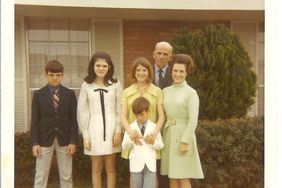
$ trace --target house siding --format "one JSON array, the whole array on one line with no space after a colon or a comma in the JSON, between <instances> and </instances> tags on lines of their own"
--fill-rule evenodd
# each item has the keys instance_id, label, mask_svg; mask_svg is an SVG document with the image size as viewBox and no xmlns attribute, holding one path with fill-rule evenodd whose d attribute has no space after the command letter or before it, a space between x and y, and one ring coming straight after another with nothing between
<instances>
[{"instance_id":1,"label":"house siding","mask_svg":"<svg viewBox=\"0 0 282 188\"><path fill-rule=\"evenodd\" d=\"M27 77L26 66L26 48L25 43L26 45L25 36L25 25L24 18L22 17L17 17L15 20L15 105L15 132L24 132L28 130L28 125L27 121L28 117L27 98L27 82L26 75Z\"/></svg>"},{"instance_id":2,"label":"house siding","mask_svg":"<svg viewBox=\"0 0 282 188\"><path fill-rule=\"evenodd\" d=\"M97 51L105 51L111 55L113 62L115 70L115 74L114 76L118 78L122 83L123 81L123 74L122 76L123 70L122 72L123 68L122 47L122 34L121 36L122 28L122 22L118 20L93 20L92 22L92 26L91 33L92 37L91 41L92 45L92 53L91 55Z\"/></svg>"},{"instance_id":3,"label":"house siding","mask_svg":"<svg viewBox=\"0 0 282 188\"><path fill-rule=\"evenodd\" d=\"M249 56L253 64L252 69L253 71L257 73L257 77L262 75L258 75L258 71L257 52L257 35L258 23L255 21L250 21L244 20L246 21L236 21L232 22L231 27L232 32L238 35L241 42ZM258 114L258 100L255 100L255 102L249 109L246 116L253 117Z\"/></svg>"}]
</instances>

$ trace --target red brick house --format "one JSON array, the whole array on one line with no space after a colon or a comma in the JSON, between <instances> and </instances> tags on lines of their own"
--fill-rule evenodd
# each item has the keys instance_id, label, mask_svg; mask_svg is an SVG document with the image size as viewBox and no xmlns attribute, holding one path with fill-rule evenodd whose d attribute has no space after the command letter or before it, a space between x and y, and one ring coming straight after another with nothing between
<instances>
[{"instance_id":1,"label":"red brick house","mask_svg":"<svg viewBox=\"0 0 282 188\"><path fill-rule=\"evenodd\" d=\"M30 118L30 104L33 91L39 88L45 84L43 71L44 63L51 59L57 59L63 63L65 67L64 85L74 89L77 94L86 72L88 62L94 51L103 50L111 54L115 65L115 76L123 82L124 86L128 85L130 81L131 62L138 56L143 56L153 62L152 53L156 42L164 40L168 41L184 26L191 29L197 29L209 22L225 24L233 32L239 35L242 43L246 49L253 63L253 68L258 76L258 86L256 102L249 112L250 116L264 116L264 6L264 0L259 0L255 3L251 0L225 1L221 0L213 1L206 1L184 0L180 1L156 0L151 2L142 0L130 1L110 1L86 0L76 1L72 0L66 1L57 1L15 0L15 132L25 132L29 130Z\"/></svg>"}]
</instances>

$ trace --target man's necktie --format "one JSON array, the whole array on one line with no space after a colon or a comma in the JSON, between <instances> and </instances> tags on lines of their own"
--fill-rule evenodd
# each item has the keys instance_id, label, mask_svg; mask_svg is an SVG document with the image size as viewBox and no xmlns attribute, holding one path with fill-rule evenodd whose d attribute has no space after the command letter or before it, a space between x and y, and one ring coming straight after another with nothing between
<instances>
[{"instance_id":1,"label":"man's necktie","mask_svg":"<svg viewBox=\"0 0 282 188\"><path fill-rule=\"evenodd\" d=\"M106 127L105 112L104 97L104 92L107 93L108 91L104 89L97 89L93 90L96 92L99 91L100 95L101 108L103 120L103 139L105 142L106 138Z\"/></svg>"},{"instance_id":2,"label":"man's necktie","mask_svg":"<svg viewBox=\"0 0 282 188\"><path fill-rule=\"evenodd\" d=\"M159 76L159 82L158 80L159 84L159 87L162 88L164 79L163 76L163 70L161 69L158 70Z\"/></svg>"},{"instance_id":3,"label":"man's necktie","mask_svg":"<svg viewBox=\"0 0 282 188\"><path fill-rule=\"evenodd\" d=\"M141 132L143 136L145 131L145 126L143 124L141 127Z\"/></svg>"},{"instance_id":4,"label":"man's necktie","mask_svg":"<svg viewBox=\"0 0 282 188\"><path fill-rule=\"evenodd\" d=\"M59 104L59 99L60 101L59 96L58 89L55 89L54 93L53 94L53 104L55 112L58 112Z\"/></svg>"}]
</instances>

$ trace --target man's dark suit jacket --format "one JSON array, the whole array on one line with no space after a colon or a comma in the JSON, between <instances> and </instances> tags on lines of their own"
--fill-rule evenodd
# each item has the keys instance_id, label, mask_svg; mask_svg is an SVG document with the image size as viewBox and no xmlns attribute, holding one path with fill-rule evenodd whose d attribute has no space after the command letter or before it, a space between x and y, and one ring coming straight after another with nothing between
<instances>
[{"instance_id":1,"label":"man's dark suit jacket","mask_svg":"<svg viewBox=\"0 0 282 188\"><path fill-rule=\"evenodd\" d=\"M169 64L168 67L166 70L164 78L163 82L164 81L162 85L160 86L158 86L162 89L166 87L171 86L173 83L171 68L171 67ZM155 84L156 86L155 79L155 66L153 63L153 73L154 71L153 76L154 76L153 80L153 84Z\"/></svg>"},{"instance_id":2,"label":"man's dark suit jacket","mask_svg":"<svg viewBox=\"0 0 282 188\"><path fill-rule=\"evenodd\" d=\"M50 93L48 85L47 85L39 90L35 91L32 102L32 107L31 130L31 146L38 145L45 147L50 147L53 143L56 136L58 142L60 146L66 146L70 144L76 144L78 137L78 128L76 112L77 108L77 102L76 97L74 91L62 86L60 86L59 94L60 96L58 112L55 112L53 105L53 98Z\"/></svg>"}]
</instances>

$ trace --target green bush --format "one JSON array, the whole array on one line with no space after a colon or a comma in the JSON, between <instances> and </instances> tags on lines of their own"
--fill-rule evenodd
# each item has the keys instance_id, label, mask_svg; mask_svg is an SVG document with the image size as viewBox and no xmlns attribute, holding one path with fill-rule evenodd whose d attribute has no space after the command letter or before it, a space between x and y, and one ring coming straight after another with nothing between
<instances>
[{"instance_id":1,"label":"green bush","mask_svg":"<svg viewBox=\"0 0 282 188\"><path fill-rule=\"evenodd\" d=\"M211 121L200 121L196 132L200 155L205 178L201 180L192 180L193 188L234 188L238 187L259 188L263 188L264 162L264 127L262 118L252 118L250 119L234 119ZM35 160L32 156L29 144L29 133L24 133L15 135L15 187L32 187L33 180L34 176ZM83 154L82 139L80 136L77 152L74 156L73 169L74 187L79 187L84 188L91 187L91 162L89 157ZM129 174L128 165L128 161L122 159L117 156L117 180L118 188L123 188L127 187ZM53 166L50 173L49 183L58 187L58 177L57 168Z\"/></svg>"},{"instance_id":2,"label":"green bush","mask_svg":"<svg viewBox=\"0 0 282 188\"><path fill-rule=\"evenodd\" d=\"M31 147L29 143L29 139L30 133L29 132L25 133L17 134L15 136L15 187L25 188L26 187L32 187L35 173L35 158L33 157ZM83 140L80 135L79 140L77 147L77 151L73 157L73 177L74 187L91 188L91 161L89 156L83 154ZM121 159L119 153L116 161L117 169L117 184L122 186L119 188L126 188L129 180L129 165L127 160ZM49 188L55 188L59 186L59 177L56 159L54 155L51 167L48 182Z\"/></svg>"},{"instance_id":3,"label":"green bush","mask_svg":"<svg viewBox=\"0 0 282 188\"><path fill-rule=\"evenodd\" d=\"M23 133L21 134L16 134L15 137L15 166L14 164L15 170L15 177L14 175L15 181L15 187L21 187L21 185L26 185L26 187L32 187L35 170L35 162L34 158L32 154L32 150L30 146L29 139L29 133Z\"/></svg>"},{"instance_id":4,"label":"green bush","mask_svg":"<svg viewBox=\"0 0 282 188\"><path fill-rule=\"evenodd\" d=\"M243 117L246 113L248 109L254 102L254 98L256 90L256 75L251 69L252 63L248 55L237 36L231 33L229 29L223 25L206 25L202 30L190 31L183 29L174 38L171 42L175 53L188 53L193 58L197 68L193 75L189 75L187 81L198 92L201 104L199 113L200 119L207 119L214 120L218 118L227 119L225 118L239 117Z\"/></svg>"},{"instance_id":5,"label":"green bush","mask_svg":"<svg viewBox=\"0 0 282 188\"><path fill-rule=\"evenodd\" d=\"M200 121L197 130L197 137L200 155L205 177L203 180L194 180L196 187L205 188L209 187L210 188L230 188L228 187L237 188L247 187L250 188L263 188L264 170L264 126L262 118L255 118L249 119L243 118L245 119L233 119L213 121Z\"/></svg>"}]
</instances>

